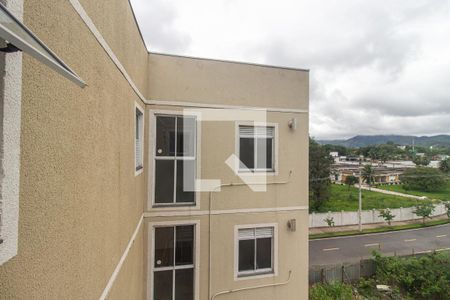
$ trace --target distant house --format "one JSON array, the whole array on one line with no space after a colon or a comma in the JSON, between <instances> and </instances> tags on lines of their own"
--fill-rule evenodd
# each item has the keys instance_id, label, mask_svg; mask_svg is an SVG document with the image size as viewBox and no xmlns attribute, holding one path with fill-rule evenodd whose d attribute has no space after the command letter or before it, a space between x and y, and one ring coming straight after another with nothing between
<instances>
[{"instance_id":1,"label":"distant house","mask_svg":"<svg viewBox=\"0 0 450 300\"><path fill-rule=\"evenodd\" d=\"M375 166L374 169L374 176L373 180L375 184L400 184L400 177L403 173L405 169L403 168L390 168L383 166ZM347 176L353 176L359 178L359 166L354 164L341 164L337 165L334 165L332 174L330 177L332 182L339 183L345 183Z\"/></svg>"},{"instance_id":2,"label":"distant house","mask_svg":"<svg viewBox=\"0 0 450 300\"><path fill-rule=\"evenodd\" d=\"M406 148L406 146L404 145L398 145L397 148L403 150L407 149Z\"/></svg>"}]
</instances>

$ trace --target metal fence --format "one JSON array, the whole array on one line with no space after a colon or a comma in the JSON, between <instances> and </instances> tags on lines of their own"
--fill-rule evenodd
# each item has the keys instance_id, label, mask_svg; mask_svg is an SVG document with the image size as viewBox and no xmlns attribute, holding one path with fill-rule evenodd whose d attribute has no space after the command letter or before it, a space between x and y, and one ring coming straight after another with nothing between
<instances>
[{"instance_id":1,"label":"metal fence","mask_svg":"<svg viewBox=\"0 0 450 300\"><path fill-rule=\"evenodd\" d=\"M376 265L374 259L365 259L355 263L348 263L331 265L323 266L319 266L311 267L309 271L309 284L311 285L317 283L342 282L353 282L357 281L362 277L369 277L375 274L376 270Z\"/></svg>"}]
</instances>

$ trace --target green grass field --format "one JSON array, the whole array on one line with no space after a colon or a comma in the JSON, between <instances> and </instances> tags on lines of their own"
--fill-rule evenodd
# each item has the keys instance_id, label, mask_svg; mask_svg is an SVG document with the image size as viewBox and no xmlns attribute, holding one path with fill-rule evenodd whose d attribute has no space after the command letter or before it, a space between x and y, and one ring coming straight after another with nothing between
<instances>
[{"instance_id":1,"label":"green grass field","mask_svg":"<svg viewBox=\"0 0 450 300\"><path fill-rule=\"evenodd\" d=\"M405 190L402 185L393 185L379 186L379 188L392 191L408 194L420 196L425 196L429 198L430 199L445 200L449 200L450 202L450 181L448 181L445 189L439 192L426 192L411 190Z\"/></svg>"},{"instance_id":2,"label":"green grass field","mask_svg":"<svg viewBox=\"0 0 450 300\"><path fill-rule=\"evenodd\" d=\"M319 212L338 211L356 211L358 208L358 189L354 187L342 186L343 185L331 184L331 192L330 199L321 208ZM377 192L362 190L362 196L363 210L375 209L408 207L415 206L420 201L424 201L399 196L389 195Z\"/></svg>"}]
</instances>

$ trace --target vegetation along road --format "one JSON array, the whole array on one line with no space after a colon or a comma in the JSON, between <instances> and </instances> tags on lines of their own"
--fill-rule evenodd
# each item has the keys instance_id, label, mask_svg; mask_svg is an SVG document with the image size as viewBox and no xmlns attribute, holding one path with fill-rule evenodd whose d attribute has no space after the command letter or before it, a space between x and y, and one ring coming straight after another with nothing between
<instances>
[{"instance_id":1,"label":"vegetation along road","mask_svg":"<svg viewBox=\"0 0 450 300\"><path fill-rule=\"evenodd\" d=\"M379 250L386 255L407 255L413 252L417 254L426 252L450 250L450 224L446 224L440 226L392 232L343 237L337 237L314 240L310 240L309 245L310 259L310 266L323 265L357 261L362 258L367 258L371 257L371 252L375 249Z\"/></svg>"}]
</instances>

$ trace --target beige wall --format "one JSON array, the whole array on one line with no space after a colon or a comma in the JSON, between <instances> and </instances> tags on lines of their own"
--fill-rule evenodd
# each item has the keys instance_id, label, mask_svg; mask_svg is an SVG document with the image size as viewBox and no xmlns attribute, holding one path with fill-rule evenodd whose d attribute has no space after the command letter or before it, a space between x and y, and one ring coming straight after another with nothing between
<instances>
[{"instance_id":1,"label":"beige wall","mask_svg":"<svg viewBox=\"0 0 450 300\"><path fill-rule=\"evenodd\" d=\"M307 110L309 101L309 72L295 69L281 68L203 59L195 59L177 56L154 54L149 55L149 83L148 98L154 100L186 101L204 103L262 107L294 108Z\"/></svg>"},{"instance_id":2,"label":"beige wall","mask_svg":"<svg viewBox=\"0 0 450 300\"><path fill-rule=\"evenodd\" d=\"M82 89L25 54L23 69L19 246L18 255L0 267L0 298L31 299L96 299L101 295L116 268L136 229L142 213L164 215L169 211L147 207L149 197L147 188L152 175L152 162L147 145L153 127L146 112L144 172L135 177L134 158L134 104L144 104L68 1L28 0L24 2L24 23L89 85ZM160 55L148 55L140 36L128 2L124 0L80 0L81 4L140 91L150 99L244 106L282 108L286 112L268 112L267 121L278 124L279 132L278 174L268 177L268 181L289 181L284 184L270 185L266 193L253 193L246 187L231 187L214 194L213 210L295 207L291 212L243 213L212 216L213 292L244 286L285 281L290 268L294 265L292 281L286 286L222 297L227 299L262 298L268 293L276 299L285 299L293 293L303 300L307 294L307 209L297 207L307 207L308 107L308 71ZM208 294L208 219L207 212L209 193L200 194L200 206L192 210L192 216L168 217L147 217L137 233L109 294L110 299L141 299L147 295L147 273L149 222L191 220L199 220L201 264L200 287L201 300ZM279 223L279 275L273 278L239 281L232 279L234 253L228 250L234 243L233 233L235 224L252 224L257 223ZM202 123L200 170L203 178L220 179L225 183L241 181L223 162L235 149L235 122ZM286 221L293 218L298 222L297 232L287 232ZM287 128L288 120L297 118L298 126L295 132ZM147 105L147 109L179 110L171 106ZM175 213L185 214L187 210L181 209Z\"/></svg>"},{"instance_id":3,"label":"beige wall","mask_svg":"<svg viewBox=\"0 0 450 300\"><path fill-rule=\"evenodd\" d=\"M211 226L212 284L211 295L225 290L284 282L292 270L292 277L289 284L218 296L217 299L307 299L308 295L308 210L308 72L295 70L172 56L150 54L150 100L165 100L168 104L148 105L148 116L159 113L197 113L203 117L209 113L208 109L193 107L183 107L183 102L201 103L197 106L224 105L263 107L272 107L264 117L266 122L278 127L278 152L276 173L267 176L267 192L254 192L247 186L222 187L220 192L200 192L200 206L188 207L153 208L150 200L147 206L147 224L148 248L146 260L151 256L152 224L161 222L168 224L183 221L198 221L199 230L197 256L200 266L199 291L201 299L208 299L209 255L209 202L211 198ZM227 121L208 121L199 123L198 170L202 179L218 179L224 184L243 182L225 162L230 155L235 154L237 140L235 119L251 120L246 111L221 110L216 107L214 111L232 119ZM235 241L235 225L274 223L278 225L278 275L266 278L239 280L234 279ZM150 123L148 178L152 179L153 169L154 125ZM291 232L286 228L289 219L297 219L297 232ZM287 126L290 119L297 119L297 127L294 131ZM149 200L153 196L150 181ZM147 285L151 284L152 279L149 273ZM261 213L260 209L268 211Z\"/></svg>"},{"instance_id":4,"label":"beige wall","mask_svg":"<svg viewBox=\"0 0 450 300\"><path fill-rule=\"evenodd\" d=\"M228 299L308 299L308 233L306 229L308 225L308 211L298 211L286 212L231 214L215 215L211 217L211 260L212 264L211 283L211 295L233 289L286 282L289 277L289 271L292 271L291 280L286 284L275 287L267 287L217 296L217 300ZM273 224L277 224L278 230L278 275L269 277L254 279L236 280L234 271L236 239L234 235L236 225ZM152 225L169 224L173 222L198 222L200 234L199 239L200 247L195 258L199 264L199 299L208 299L209 250L209 223L208 216L187 216L185 217L167 217L147 218L146 221L149 225L147 231L147 245L151 249L152 233ZM287 223L290 219L297 219L297 231L293 232L288 230ZM152 274L148 274L147 289L152 280ZM146 254L148 259L151 254Z\"/></svg>"},{"instance_id":5,"label":"beige wall","mask_svg":"<svg viewBox=\"0 0 450 300\"><path fill-rule=\"evenodd\" d=\"M82 89L24 53L22 87L22 120L19 237L18 255L0 267L0 299L98 299L117 265L137 225L142 213L146 186L146 171L136 178L134 174L134 109L135 101L142 104L121 74L72 7L69 1L27 0L24 4L24 23L87 82L88 86ZM131 299L140 299L143 293L142 270L142 231L132 246L123 266L124 274L120 274L111 293L112 298L121 298L125 290ZM108 41L119 53L123 48L121 38L129 36L139 41L128 15L123 33L108 36ZM135 80L143 85L145 81L145 70L140 69L146 62L140 62L139 56L124 62ZM121 5L112 5L105 12L104 18L123 20ZM138 280L128 285L124 284L126 274L132 274ZM99 0L91 2L106 8L112 1ZM135 43L132 48L143 47L142 43ZM127 1L114 1L121 4Z\"/></svg>"}]
</instances>

